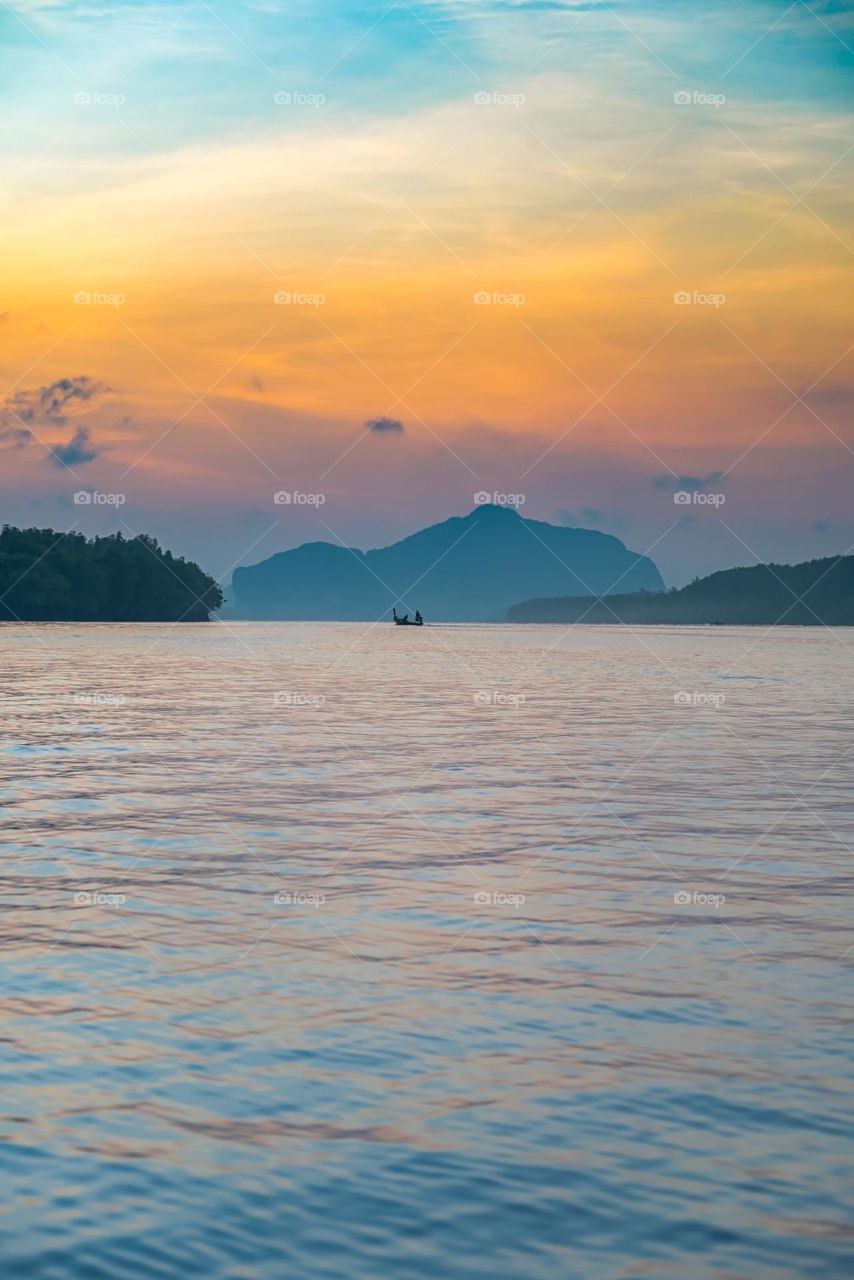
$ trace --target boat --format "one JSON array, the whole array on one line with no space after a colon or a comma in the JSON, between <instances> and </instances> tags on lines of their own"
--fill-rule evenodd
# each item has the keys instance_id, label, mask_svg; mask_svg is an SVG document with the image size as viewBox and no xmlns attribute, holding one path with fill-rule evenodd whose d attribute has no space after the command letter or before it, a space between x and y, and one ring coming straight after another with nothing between
<instances>
[{"instance_id":1,"label":"boat","mask_svg":"<svg viewBox=\"0 0 854 1280\"><path fill-rule=\"evenodd\" d=\"M416 619L411 622L407 614L400 618L396 612L396 607L393 607L393 620L396 626L423 626L423 619L418 611L416 611Z\"/></svg>"}]
</instances>

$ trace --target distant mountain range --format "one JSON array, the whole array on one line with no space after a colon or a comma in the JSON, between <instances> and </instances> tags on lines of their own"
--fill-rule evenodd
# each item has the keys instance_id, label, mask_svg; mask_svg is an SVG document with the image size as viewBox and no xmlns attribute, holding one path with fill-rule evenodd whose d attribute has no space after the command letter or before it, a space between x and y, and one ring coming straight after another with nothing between
<instances>
[{"instance_id":1,"label":"distant mountain range","mask_svg":"<svg viewBox=\"0 0 854 1280\"><path fill-rule=\"evenodd\" d=\"M664 592L610 595L606 602L595 596L528 599L507 610L507 621L537 623L584 623L776 625L854 625L854 555L808 561L793 566L768 564L716 572L681 589Z\"/></svg>"},{"instance_id":2,"label":"distant mountain range","mask_svg":"<svg viewBox=\"0 0 854 1280\"><path fill-rule=\"evenodd\" d=\"M515 509L485 503L464 517L454 517L416 533L388 547L366 552L328 542L313 542L273 556L258 564L237 569L232 577L236 616L247 619L333 620L376 620L395 607L413 614L417 607L429 622L502 620L509 604L524 595L553 595L570 592L606 595L613 591L661 591L665 585L653 561L628 550L618 538L596 531L558 526L521 517Z\"/></svg>"}]
</instances>

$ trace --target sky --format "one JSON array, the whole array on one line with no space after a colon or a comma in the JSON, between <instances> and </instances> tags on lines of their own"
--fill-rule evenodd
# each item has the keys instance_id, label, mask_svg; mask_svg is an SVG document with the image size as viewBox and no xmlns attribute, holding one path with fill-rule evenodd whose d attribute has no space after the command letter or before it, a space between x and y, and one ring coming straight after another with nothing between
<instances>
[{"instance_id":1,"label":"sky","mask_svg":"<svg viewBox=\"0 0 854 1280\"><path fill-rule=\"evenodd\" d=\"M810 3L479 0L371 2L142 3L138 0L3 0L2 132L0 481L4 522L85 531L147 532L225 581L235 567L313 539L376 547L474 506L478 494L514 502L524 516L610 532L656 561L669 585L730 565L817 558L854 549L854 338L851 299L854 295L854 6L823 0Z\"/></svg>"}]
</instances>

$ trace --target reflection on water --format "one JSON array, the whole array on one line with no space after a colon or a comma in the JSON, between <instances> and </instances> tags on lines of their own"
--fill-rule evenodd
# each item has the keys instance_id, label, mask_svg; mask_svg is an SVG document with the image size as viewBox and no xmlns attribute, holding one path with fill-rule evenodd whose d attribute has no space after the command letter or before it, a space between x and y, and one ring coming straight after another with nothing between
<instances>
[{"instance_id":1,"label":"reflection on water","mask_svg":"<svg viewBox=\"0 0 854 1280\"><path fill-rule=\"evenodd\" d=\"M854 1245L845 1209L852 1173L850 1012L844 999L854 948L850 914L854 817L851 807L852 634L815 629L683 629L432 627L416 632L351 624L222 624L206 626L1 626L4 967L0 1173L6 1275L52 1280L166 1277L555 1280L628 1277L841 1277L853 1273Z\"/></svg>"}]
</instances>

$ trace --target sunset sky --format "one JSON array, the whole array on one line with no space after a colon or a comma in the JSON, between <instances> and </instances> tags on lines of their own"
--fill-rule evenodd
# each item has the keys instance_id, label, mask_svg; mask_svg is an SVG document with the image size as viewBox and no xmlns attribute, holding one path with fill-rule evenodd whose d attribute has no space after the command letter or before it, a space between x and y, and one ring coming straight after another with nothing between
<instances>
[{"instance_id":1,"label":"sunset sky","mask_svg":"<svg viewBox=\"0 0 854 1280\"><path fill-rule=\"evenodd\" d=\"M447 0L443 3L274 0L235 4L9 0L0 9L4 49L2 239L2 498L7 523L149 532L216 575L316 537L373 547L471 507L475 491L524 494L523 515L603 529L655 559L668 583L757 558L789 561L850 551L854 540L854 364L853 7L838 3L574 3L570 0ZM726 495L723 504L674 505L675 489ZM74 503L77 491L124 495L123 505ZM324 495L323 505L274 503L278 491Z\"/></svg>"}]
</instances>

